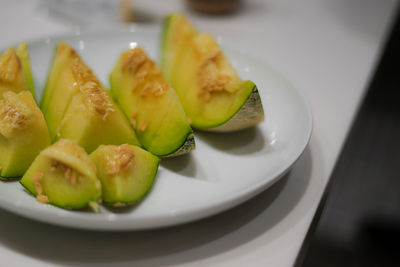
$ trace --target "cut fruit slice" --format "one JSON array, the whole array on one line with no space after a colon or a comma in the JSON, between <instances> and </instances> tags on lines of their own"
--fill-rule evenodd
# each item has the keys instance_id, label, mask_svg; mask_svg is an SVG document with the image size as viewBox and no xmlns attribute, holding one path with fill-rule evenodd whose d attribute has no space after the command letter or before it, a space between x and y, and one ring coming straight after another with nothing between
<instances>
[{"instance_id":1,"label":"cut fruit slice","mask_svg":"<svg viewBox=\"0 0 400 267\"><path fill-rule=\"evenodd\" d=\"M163 31L161 48L162 56L162 67L168 81L172 84L180 99L186 113L192 122L192 126L197 129L224 132L240 130L253 126L264 120L264 114L260 97L255 84L250 81L242 81L214 39L211 35L197 32L182 14L172 14L166 19Z\"/></svg>"},{"instance_id":2,"label":"cut fruit slice","mask_svg":"<svg viewBox=\"0 0 400 267\"><path fill-rule=\"evenodd\" d=\"M11 91L7 91L3 94L3 98L0 102L0 176L4 177L21 177L41 150L50 145L50 138L45 120L32 95L29 91L24 91L17 93Z\"/></svg>"},{"instance_id":3,"label":"cut fruit slice","mask_svg":"<svg viewBox=\"0 0 400 267\"><path fill-rule=\"evenodd\" d=\"M79 65L81 59L74 49L64 42L60 42L56 48L50 68L48 73L47 80L42 99L41 100L41 108L43 112L49 128L51 138L54 140L56 136L58 127L71 100L73 95L79 91L73 71L73 65Z\"/></svg>"},{"instance_id":4,"label":"cut fruit slice","mask_svg":"<svg viewBox=\"0 0 400 267\"><path fill-rule=\"evenodd\" d=\"M130 126L128 121L112 100L90 68L85 64L74 50L63 42L58 45L49 75L45 92L42 102L42 106L52 138L56 140L62 138L73 139L89 153L96 149L101 144L112 144L117 145L125 143L137 145L141 145L137 139L134 131Z\"/></svg>"},{"instance_id":5,"label":"cut fruit slice","mask_svg":"<svg viewBox=\"0 0 400 267\"><path fill-rule=\"evenodd\" d=\"M110 144L117 145L125 143L137 145L140 145L133 130L130 126L128 121L112 100L110 96L104 89L89 68L82 62L73 65L73 72L76 79L76 87L80 89L72 98L72 99L57 130L57 138L64 138L73 139L89 153L96 149L101 144ZM58 98L55 94L52 98Z\"/></svg>"},{"instance_id":6,"label":"cut fruit slice","mask_svg":"<svg viewBox=\"0 0 400 267\"><path fill-rule=\"evenodd\" d=\"M101 184L96 175L96 167L89 157L85 150L77 145L75 141L62 139L52 145L44 150L38 155L21 180L20 183L42 203L49 203L64 208L72 209L86 207L92 202L99 201L101 194Z\"/></svg>"},{"instance_id":7,"label":"cut fruit slice","mask_svg":"<svg viewBox=\"0 0 400 267\"><path fill-rule=\"evenodd\" d=\"M174 91L164 79L160 70L154 61L147 57L146 53L140 48L123 51L110 77L110 82L113 94L136 131L137 136L145 149L158 156L174 156L186 153L195 148L194 138L190 125L178 97Z\"/></svg>"},{"instance_id":8,"label":"cut fruit slice","mask_svg":"<svg viewBox=\"0 0 400 267\"><path fill-rule=\"evenodd\" d=\"M13 47L9 47L4 53L0 55L0 100L4 92L8 91L12 91L17 93L27 89L27 87L25 83L24 74L21 62L16 53L15 49Z\"/></svg>"},{"instance_id":9,"label":"cut fruit slice","mask_svg":"<svg viewBox=\"0 0 400 267\"><path fill-rule=\"evenodd\" d=\"M16 53L21 62L24 75L27 88L32 94L35 99L35 94L35 90L33 77L31 68L30 59L28 48L26 42L21 42L17 48Z\"/></svg>"},{"instance_id":10,"label":"cut fruit slice","mask_svg":"<svg viewBox=\"0 0 400 267\"><path fill-rule=\"evenodd\" d=\"M154 181L158 168L159 158L144 150L136 146L128 145L124 144L119 146L109 145L102 145L89 156L97 166L97 173L102 185L102 197L103 203L119 207L135 203L142 199L149 191Z\"/></svg>"},{"instance_id":11,"label":"cut fruit slice","mask_svg":"<svg viewBox=\"0 0 400 267\"><path fill-rule=\"evenodd\" d=\"M94 84L87 84L85 87L90 90L75 95L72 100L60 124L57 138L66 138L76 140L78 144L84 148L89 154L101 144L119 144L126 143L140 145L133 130L124 116L111 100L109 95L101 88Z\"/></svg>"}]
</instances>

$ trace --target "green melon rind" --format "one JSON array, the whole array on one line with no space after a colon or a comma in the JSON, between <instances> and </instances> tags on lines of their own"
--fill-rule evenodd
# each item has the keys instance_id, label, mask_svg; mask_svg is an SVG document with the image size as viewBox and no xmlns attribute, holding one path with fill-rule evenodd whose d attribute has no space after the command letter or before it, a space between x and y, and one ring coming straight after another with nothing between
<instances>
[{"instance_id":1,"label":"green melon rind","mask_svg":"<svg viewBox=\"0 0 400 267\"><path fill-rule=\"evenodd\" d=\"M186 154L195 149L196 145L195 144L194 132L190 132L186 137L182 145L176 150L166 155L161 156L161 158L170 158Z\"/></svg>"},{"instance_id":2,"label":"green melon rind","mask_svg":"<svg viewBox=\"0 0 400 267\"><path fill-rule=\"evenodd\" d=\"M48 203L48 204L61 208L65 209L72 210L80 209L88 207L90 203L94 201L97 202L100 198L99 196L98 198L91 200L90 200L87 202L82 202L82 204L76 205L61 205L57 203ZM30 194L35 197L37 196L36 192L33 191L29 189L30 188L24 185L24 184L20 182L20 183L26 191Z\"/></svg>"},{"instance_id":3,"label":"green melon rind","mask_svg":"<svg viewBox=\"0 0 400 267\"><path fill-rule=\"evenodd\" d=\"M211 127L213 128L204 129L205 131L216 132L231 132L240 130L248 128L257 124L264 120L264 112L260 96L257 87L254 85L253 89L250 95L246 100L244 104L240 107L238 111L233 114L234 115L221 124L217 126Z\"/></svg>"},{"instance_id":4,"label":"green melon rind","mask_svg":"<svg viewBox=\"0 0 400 267\"><path fill-rule=\"evenodd\" d=\"M10 181L16 181L20 179L21 178L23 177L21 175L17 176L13 176L7 177L9 176L5 177L7 176L1 176L0 174L0 180L5 182Z\"/></svg>"},{"instance_id":5,"label":"green melon rind","mask_svg":"<svg viewBox=\"0 0 400 267\"><path fill-rule=\"evenodd\" d=\"M100 195L96 197L96 198L88 200L87 202L83 202L79 204L73 205L61 205L57 203L52 202L48 203L54 206L65 209L71 209L69 210L76 209L81 209L89 206L90 203L94 201L96 202L100 200L101 196L102 195ZM28 193L35 197L37 196L36 192L33 190L28 186L21 182L22 180L19 181L19 182Z\"/></svg>"}]
</instances>

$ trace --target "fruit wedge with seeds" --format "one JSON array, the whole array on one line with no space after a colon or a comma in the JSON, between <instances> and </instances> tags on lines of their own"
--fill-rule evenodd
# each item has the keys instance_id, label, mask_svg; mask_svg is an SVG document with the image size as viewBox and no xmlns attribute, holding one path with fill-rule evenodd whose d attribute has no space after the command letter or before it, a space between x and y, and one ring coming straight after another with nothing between
<instances>
[{"instance_id":1,"label":"fruit wedge with seeds","mask_svg":"<svg viewBox=\"0 0 400 267\"><path fill-rule=\"evenodd\" d=\"M179 97L187 115L191 119L193 127L202 130L226 132L241 130L255 125L265 119L261 100L256 85L251 81L242 81L214 39L210 34L200 33L190 24L183 14L173 14L166 18L162 35L161 52L161 65L167 79L173 86Z\"/></svg>"},{"instance_id":2,"label":"fruit wedge with seeds","mask_svg":"<svg viewBox=\"0 0 400 267\"><path fill-rule=\"evenodd\" d=\"M41 152L36 158L23 177L20 181L24 188L36 197L39 202L44 203L49 203L56 206L69 209L83 208L100 200L101 194L101 184L96 175L96 167L87 154L84 149L77 145L75 141L63 139L61 139Z\"/></svg>"},{"instance_id":3,"label":"fruit wedge with seeds","mask_svg":"<svg viewBox=\"0 0 400 267\"><path fill-rule=\"evenodd\" d=\"M152 153L158 156L175 156L186 153L194 149L195 145L193 133L185 113L177 95L170 85L165 81L161 71L154 61L150 59L142 48L138 47L124 51L118 60L115 67L110 76L110 82L113 94L127 117L129 118L143 147Z\"/></svg>"},{"instance_id":4,"label":"fruit wedge with seeds","mask_svg":"<svg viewBox=\"0 0 400 267\"><path fill-rule=\"evenodd\" d=\"M151 188L158 170L159 158L144 150L136 146L124 144L119 146L111 145L100 145L90 156L97 168L97 173L102 185L102 197L103 203L111 205L115 207L119 207L135 203L141 200L148 192Z\"/></svg>"},{"instance_id":5,"label":"fruit wedge with seeds","mask_svg":"<svg viewBox=\"0 0 400 267\"><path fill-rule=\"evenodd\" d=\"M28 89L32 94L35 99L35 92L33 80L30 63L29 54L27 46L25 42L21 42L16 51L12 46L3 52L0 56L0 100L4 92L8 91L19 92Z\"/></svg>"},{"instance_id":6,"label":"fruit wedge with seeds","mask_svg":"<svg viewBox=\"0 0 400 267\"><path fill-rule=\"evenodd\" d=\"M76 85L80 90L73 96L57 129L57 138L66 138L76 140L78 144L85 148L89 154L101 144L112 144L117 145L125 143L139 145L140 144L135 134L128 121L96 78L87 66L82 63L73 66L73 71L76 76Z\"/></svg>"},{"instance_id":7,"label":"fruit wedge with seeds","mask_svg":"<svg viewBox=\"0 0 400 267\"><path fill-rule=\"evenodd\" d=\"M17 177L21 177L41 150L50 145L50 138L46 123L42 113L38 107L32 95L29 91L24 90L18 93L11 91L7 91L3 93L3 99L0 100L0 176L4 178Z\"/></svg>"},{"instance_id":8,"label":"fruit wedge with seeds","mask_svg":"<svg viewBox=\"0 0 400 267\"><path fill-rule=\"evenodd\" d=\"M137 145L140 145L133 130L128 121L113 101L93 72L70 46L63 42L58 45L55 57L53 61L44 95L42 102L42 106L49 128L53 140L57 140L61 138L73 139L89 153L96 149L101 144L112 144L117 145L125 143Z\"/></svg>"}]
</instances>

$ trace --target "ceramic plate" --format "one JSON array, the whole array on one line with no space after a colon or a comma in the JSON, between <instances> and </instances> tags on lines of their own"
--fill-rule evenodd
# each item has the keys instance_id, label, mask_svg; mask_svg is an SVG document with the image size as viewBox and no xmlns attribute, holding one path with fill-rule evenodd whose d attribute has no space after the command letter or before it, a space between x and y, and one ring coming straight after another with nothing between
<instances>
[{"instance_id":1,"label":"ceramic plate","mask_svg":"<svg viewBox=\"0 0 400 267\"><path fill-rule=\"evenodd\" d=\"M218 134L195 132L196 150L187 155L178 158L162 160L153 188L148 195L141 203L118 212L102 207L98 214L85 211L73 211L65 210L49 205L40 204L22 188L18 182L0 182L0 207L26 217L53 224L77 228L114 231L156 228L179 224L195 220L218 213L241 203L270 186L288 170L303 152L310 138L312 123L310 108L300 93L278 73L268 66L241 52L238 47L232 47L222 39L221 46L242 78L254 81L260 92L266 116L265 121L256 127L236 133ZM108 85L108 76L120 53L125 49L138 45L144 48L153 59L158 59L159 28L134 26L118 30L81 32L28 42L38 98L41 96L51 58L56 44L61 40L65 40L76 49L105 85Z\"/></svg>"}]
</instances>

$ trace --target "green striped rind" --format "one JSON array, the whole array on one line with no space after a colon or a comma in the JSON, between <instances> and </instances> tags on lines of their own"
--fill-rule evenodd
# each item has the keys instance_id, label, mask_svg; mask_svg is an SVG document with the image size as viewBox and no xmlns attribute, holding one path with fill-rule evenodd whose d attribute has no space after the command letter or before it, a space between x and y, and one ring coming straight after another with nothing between
<instances>
[{"instance_id":1,"label":"green striped rind","mask_svg":"<svg viewBox=\"0 0 400 267\"><path fill-rule=\"evenodd\" d=\"M186 138L184 142L176 151L164 156L161 157L164 158L169 158L178 156L189 153L191 151L195 149L195 140L193 132L191 132Z\"/></svg>"},{"instance_id":2,"label":"green striped rind","mask_svg":"<svg viewBox=\"0 0 400 267\"><path fill-rule=\"evenodd\" d=\"M264 112L260 96L257 87L254 85L253 89L250 95L246 101L234 115L225 122L216 127L205 129L205 131L218 132L231 132L251 127L263 121L264 119Z\"/></svg>"},{"instance_id":3,"label":"green striped rind","mask_svg":"<svg viewBox=\"0 0 400 267\"><path fill-rule=\"evenodd\" d=\"M10 181L11 182L21 180L19 179L23 176L21 175L13 177L6 177L0 176L0 181L6 182Z\"/></svg>"}]
</instances>

